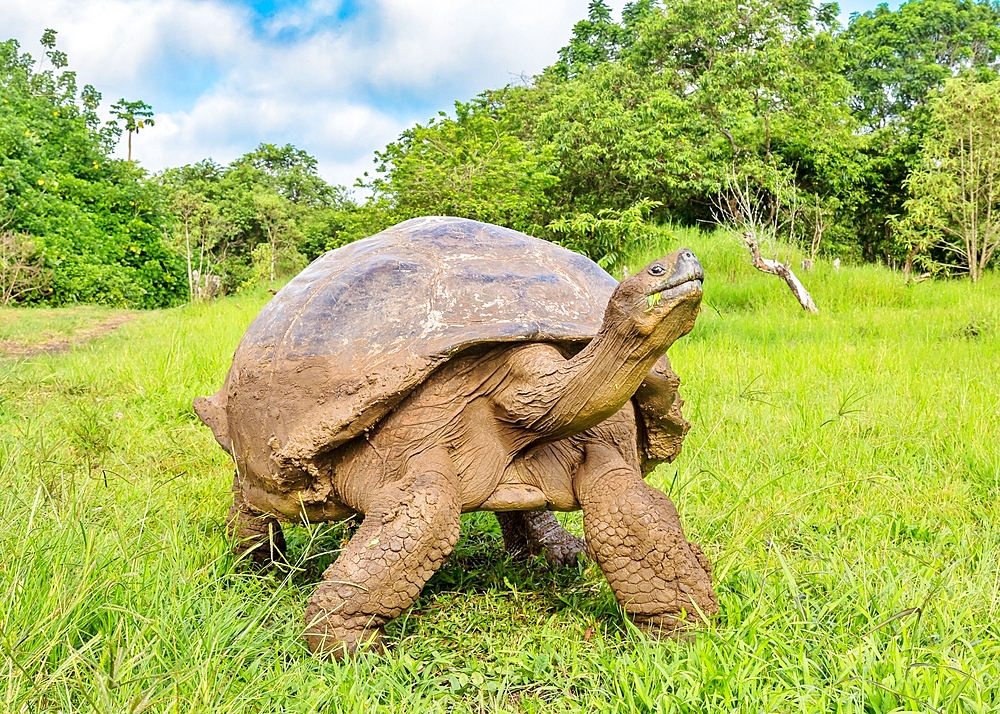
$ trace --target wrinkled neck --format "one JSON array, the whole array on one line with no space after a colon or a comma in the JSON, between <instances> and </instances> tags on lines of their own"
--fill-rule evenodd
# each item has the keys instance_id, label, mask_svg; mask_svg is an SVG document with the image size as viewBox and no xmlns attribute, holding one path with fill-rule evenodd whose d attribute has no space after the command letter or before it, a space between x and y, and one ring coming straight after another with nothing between
<instances>
[{"instance_id":1,"label":"wrinkled neck","mask_svg":"<svg viewBox=\"0 0 1000 714\"><path fill-rule=\"evenodd\" d=\"M615 413L632 397L654 364L665 352L671 342L663 342L639 334L629 322L605 324L588 346L567 363L562 393L555 406L555 411L566 416L559 431L559 437L579 432L594 426Z\"/></svg>"}]
</instances>

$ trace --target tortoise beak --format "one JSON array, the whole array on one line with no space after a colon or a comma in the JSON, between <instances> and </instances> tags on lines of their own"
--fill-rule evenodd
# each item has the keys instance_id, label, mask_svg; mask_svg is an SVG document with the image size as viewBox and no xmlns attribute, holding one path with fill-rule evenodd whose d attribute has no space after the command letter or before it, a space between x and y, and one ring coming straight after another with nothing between
<instances>
[{"instance_id":1,"label":"tortoise beak","mask_svg":"<svg viewBox=\"0 0 1000 714\"><path fill-rule=\"evenodd\" d=\"M659 294L663 297L679 297L685 294L697 292L701 294L704 277L704 270L694 253L688 249L682 249L676 258L672 275L649 291L647 295Z\"/></svg>"}]
</instances>

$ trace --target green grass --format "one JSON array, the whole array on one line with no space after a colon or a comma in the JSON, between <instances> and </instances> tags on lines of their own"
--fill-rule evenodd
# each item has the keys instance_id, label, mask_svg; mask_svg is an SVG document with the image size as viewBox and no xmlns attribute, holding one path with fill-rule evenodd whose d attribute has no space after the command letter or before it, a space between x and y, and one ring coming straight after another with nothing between
<instances>
[{"instance_id":1,"label":"green grass","mask_svg":"<svg viewBox=\"0 0 1000 714\"><path fill-rule=\"evenodd\" d=\"M71 339L81 331L98 323L128 315L126 311L94 306L80 306L69 308L43 308L21 309L8 308L0 309L0 342L9 342L21 347L30 347L57 340Z\"/></svg>"},{"instance_id":2,"label":"green grass","mask_svg":"<svg viewBox=\"0 0 1000 714\"><path fill-rule=\"evenodd\" d=\"M192 397L217 390L242 332L268 296L264 293L142 315L112 334L63 354L0 363L0 710L14 712L610 711L615 712L996 712L1000 706L1000 281L994 274L975 287L960 281L904 285L900 276L874 267L819 268L803 276L822 312L804 315L780 281L750 269L738 245L719 237L678 231L629 261L633 268L683 241L697 251L707 268L706 307L693 333L671 349L693 427L680 459L650 477L676 500L691 539L701 542L714 563L722 610L713 626L688 643L650 641L627 625L595 565L562 571L505 560L489 514L466 515L460 546L411 611L387 628L392 651L339 664L312 659L301 638L304 602L346 533L344 525L288 529L294 570L257 575L232 562L223 530L232 466L189 409ZM579 532L579 513L566 521Z\"/></svg>"}]
</instances>

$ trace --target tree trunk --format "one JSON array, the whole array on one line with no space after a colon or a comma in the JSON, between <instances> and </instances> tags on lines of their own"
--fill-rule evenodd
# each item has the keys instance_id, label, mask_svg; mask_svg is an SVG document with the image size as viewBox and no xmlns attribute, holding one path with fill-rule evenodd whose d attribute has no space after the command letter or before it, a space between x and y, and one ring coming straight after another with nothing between
<instances>
[{"instance_id":1,"label":"tree trunk","mask_svg":"<svg viewBox=\"0 0 1000 714\"><path fill-rule=\"evenodd\" d=\"M803 309L813 313L818 313L818 309L807 290L787 265L774 260L762 258L756 237L750 232L744 232L743 237L750 251L754 267L763 272L775 275L782 278L787 284Z\"/></svg>"},{"instance_id":2,"label":"tree trunk","mask_svg":"<svg viewBox=\"0 0 1000 714\"><path fill-rule=\"evenodd\" d=\"M128 146L127 153L127 161L131 163L132 139L132 132L131 129L128 133L127 146Z\"/></svg>"},{"instance_id":3,"label":"tree trunk","mask_svg":"<svg viewBox=\"0 0 1000 714\"><path fill-rule=\"evenodd\" d=\"M189 218L186 217L184 222L185 230L186 263L187 265L187 274L189 286L189 301L194 303L195 297L195 288L192 271L191 251L189 231Z\"/></svg>"},{"instance_id":4,"label":"tree trunk","mask_svg":"<svg viewBox=\"0 0 1000 714\"><path fill-rule=\"evenodd\" d=\"M910 281L915 259L920 250L919 244L914 244L908 253L903 268L904 279L908 282Z\"/></svg>"},{"instance_id":5,"label":"tree trunk","mask_svg":"<svg viewBox=\"0 0 1000 714\"><path fill-rule=\"evenodd\" d=\"M272 283L275 279L276 257L276 240L272 237L270 244L270 280Z\"/></svg>"}]
</instances>

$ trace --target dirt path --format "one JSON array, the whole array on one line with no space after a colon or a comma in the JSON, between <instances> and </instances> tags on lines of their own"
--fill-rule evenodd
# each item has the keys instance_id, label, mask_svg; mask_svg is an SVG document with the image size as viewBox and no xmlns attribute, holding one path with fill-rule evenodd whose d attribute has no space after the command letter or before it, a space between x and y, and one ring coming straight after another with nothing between
<instances>
[{"instance_id":1,"label":"dirt path","mask_svg":"<svg viewBox=\"0 0 1000 714\"><path fill-rule=\"evenodd\" d=\"M54 336L43 341L25 345L13 340L0 340L0 358L9 357L29 357L41 354L49 354L63 352L109 333L133 319L136 315L132 313L122 313L92 324L76 331L70 335Z\"/></svg>"}]
</instances>

